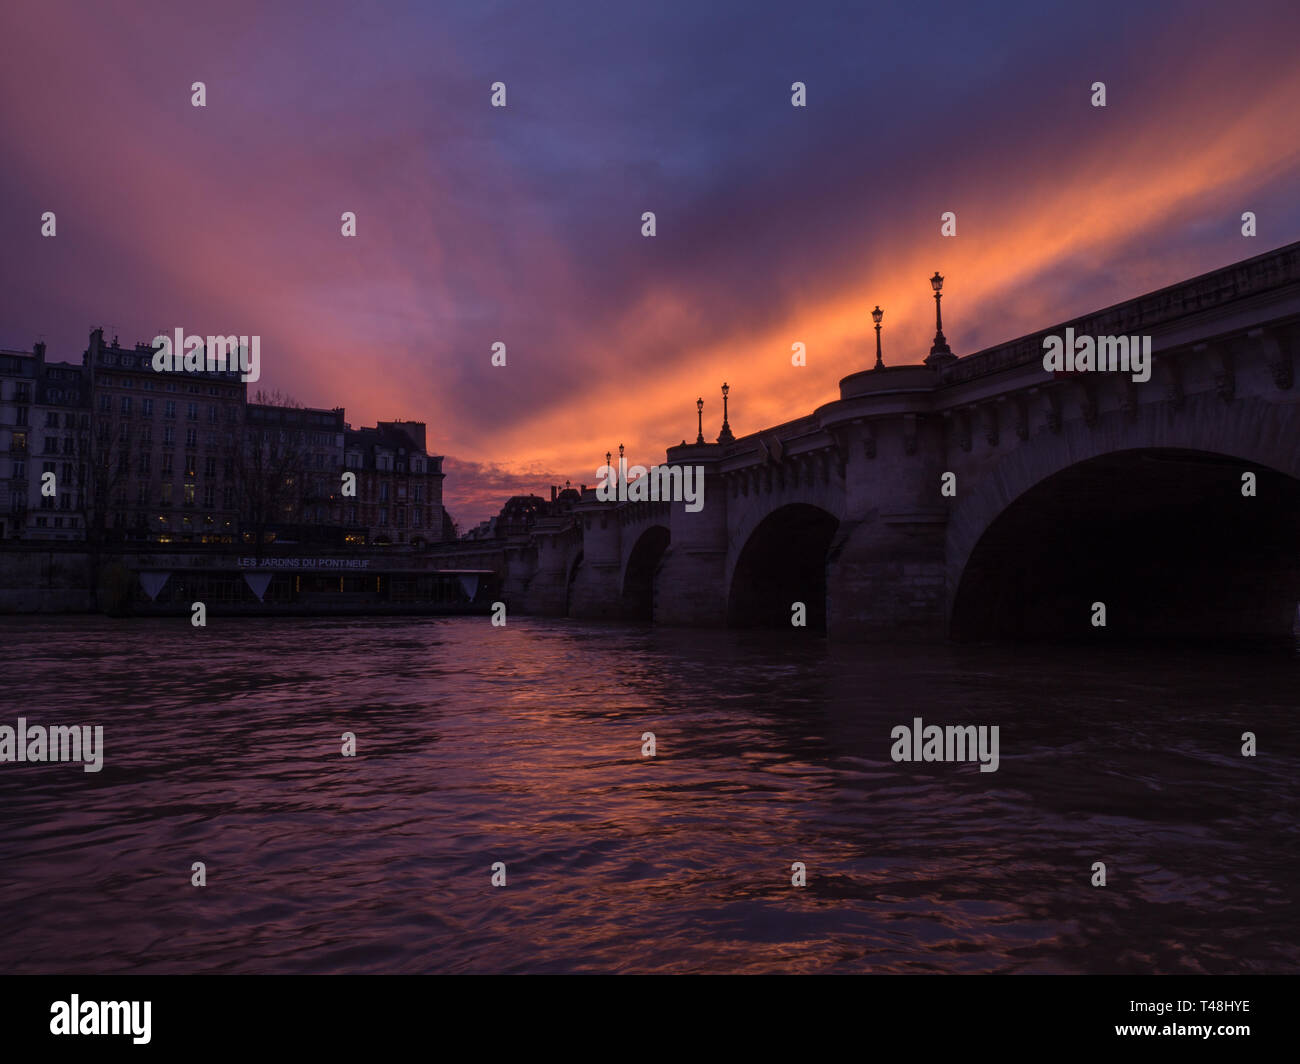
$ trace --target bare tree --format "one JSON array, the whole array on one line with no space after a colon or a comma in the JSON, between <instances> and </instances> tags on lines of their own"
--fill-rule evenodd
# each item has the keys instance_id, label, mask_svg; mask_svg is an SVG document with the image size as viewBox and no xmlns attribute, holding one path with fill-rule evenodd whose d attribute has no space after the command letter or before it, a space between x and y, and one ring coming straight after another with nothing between
<instances>
[{"instance_id":1,"label":"bare tree","mask_svg":"<svg viewBox=\"0 0 1300 1064\"><path fill-rule=\"evenodd\" d=\"M121 537L125 518L124 492L132 456L136 448L135 432L131 423L110 417L93 419L86 413L79 412L77 418L72 455L63 456L69 459L74 481L67 487L79 493L85 520L90 582L96 608L98 608L98 589L104 548L111 536Z\"/></svg>"},{"instance_id":2,"label":"bare tree","mask_svg":"<svg viewBox=\"0 0 1300 1064\"><path fill-rule=\"evenodd\" d=\"M290 412L304 409L295 399L278 391L270 393L260 390L249 405L242 447L235 448L242 518L254 537L255 555L259 562L271 526L297 523L312 500L310 480L307 475L308 455L307 434L300 415L296 417ZM259 411L254 407L266 407L282 413Z\"/></svg>"}]
</instances>

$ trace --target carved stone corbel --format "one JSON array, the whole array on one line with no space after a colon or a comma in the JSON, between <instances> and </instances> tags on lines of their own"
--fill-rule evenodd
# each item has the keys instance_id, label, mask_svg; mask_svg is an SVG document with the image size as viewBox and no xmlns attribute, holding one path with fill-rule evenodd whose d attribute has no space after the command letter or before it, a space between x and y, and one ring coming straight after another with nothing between
<instances>
[{"instance_id":1,"label":"carved stone corbel","mask_svg":"<svg viewBox=\"0 0 1300 1064\"><path fill-rule=\"evenodd\" d=\"M1221 344L1198 344L1192 349L1198 353L1205 354L1209 359L1215 382L1215 392L1225 402L1231 401L1235 396L1235 363L1231 352Z\"/></svg>"},{"instance_id":2,"label":"carved stone corbel","mask_svg":"<svg viewBox=\"0 0 1300 1064\"><path fill-rule=\"evenodd\" d=\"M1294 380L1293 360L1289 352L1283 350L1275 331L1270 329L1258 329L1247 333L1248 338L1259 342L1264 351L1265 357L1276 386L1279 390L1288 390L1293 386Z\"/></svg>"},{"instance_id":3,"label":"carved stone corbel","mask_svg":"<svg viewBox=\"0 0 1300 1064\"><path fill-rule=\"evenodd\" d=\"M1014 398L1016 410L1016 421L1015 425L1017 437L1024 442L1029 436L1029 405L1028 400L1025 396L1021 395ZM1031 389L1030 394L1034 394L1038 389Z\"/></svg>"},{"instance_id":4,"label":"carved stone corbel","mask_svg":"<svg viewBox=\"0 0 1300 1064\"><path fill-rule=\"evenodd\" d=\"M985 404L983 411L984 415L984 427L986 440L991 447L995 447L999 444L1000 434L998 403Z\"/></svg>"},{"instance_id":5,"label":"carved stone corbel","mask_svg":"<svg viewBox=\"0 0 1300 1064\"><path fill-rule=\"evenodd\" d=\"M1048 427L1051 432L1059 434L1062 426L1061 403L1060 391L1056 389L1051 389L1044 392L1047 408L1045 413Z\"/></svg>"},{"instance_id":6,"label":"carved stone corbel","mask_svg":"<svg viewBox=\"0 0 1300 1064\"><path fill-rule=\"evenodd\" d=\"M1166 399L1173 404L1174 409L1181 409L1185 400L1185 394L1181 364L1175 359L1170 357L1162 360L1163 372L1166 382Z\"/></svg>"},{"instance_id":7,"label":"carved stone corbel","mask_svg":"<svg viewBox=\"0 0 1300 1064\"><path fill-rule=\"evenodd\" d=\"M1120 394L1120 410L1127 419L1132 420L1136 419L1138 408L1138 399L1136 382L1132 379L1131 375L1122 375L1119 380Z\"/></svg>"}]
</instances>

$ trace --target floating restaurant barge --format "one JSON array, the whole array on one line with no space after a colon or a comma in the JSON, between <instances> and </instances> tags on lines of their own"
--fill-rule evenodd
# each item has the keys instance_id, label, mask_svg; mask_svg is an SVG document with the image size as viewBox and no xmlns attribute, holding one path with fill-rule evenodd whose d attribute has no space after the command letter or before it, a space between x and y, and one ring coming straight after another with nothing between
<instances>
[{"instance_id":1,"label":"floating restaurant barge","mask_svg":"<svg viewBox=\"0 0 1300 1064\"><path fill-rule=\"evenodd\" d=\"M440 568L437 557L415 555L349 556L288 556L284 555L203 557L148 555L122 558L125 582L118 611L144 616L189 613L196 602L202 602L209 614L266 616L424 614L488 614L498 592L496 572L489 569Z\"/></svg>"}]
</instances>

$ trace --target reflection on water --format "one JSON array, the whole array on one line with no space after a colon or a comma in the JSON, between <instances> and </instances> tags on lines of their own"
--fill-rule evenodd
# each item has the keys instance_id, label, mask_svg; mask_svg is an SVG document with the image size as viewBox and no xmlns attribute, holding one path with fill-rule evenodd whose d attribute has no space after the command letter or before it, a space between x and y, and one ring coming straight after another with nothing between
<instances>
[{"instance_id":1,"label":"reflection on water","mask_svg":"<svg viewBox=\"0 0 1300 1064\"><path fill-rule=\"evenodd\" d=\"M493 630L485 618L288 620L138 621L79 619L0 621L5 677L0 724L104 724L105 766L97 775L73 765L0 764L0 970L13 972L698 971L1274 971L1299 969L1296 687L1297 658L1072 649L845 647L792 633L700 632L523 620ZM1001 768L891 762L890 729L912 721L999 725ZM1239 756L1245 730L1258 734L1260 757ZM489 885L492 862L507 863L508 887ZM357 734L358 758L339 756L343 732ZM808 887L790 886L792 862L807 863ZM1108 886L1089 886L1093 861L1106 862ZM206 862L208 886L190 886L192 862ZM658 757L641 758L644 731L656 733Z\"/></svg>"}]
</instances>

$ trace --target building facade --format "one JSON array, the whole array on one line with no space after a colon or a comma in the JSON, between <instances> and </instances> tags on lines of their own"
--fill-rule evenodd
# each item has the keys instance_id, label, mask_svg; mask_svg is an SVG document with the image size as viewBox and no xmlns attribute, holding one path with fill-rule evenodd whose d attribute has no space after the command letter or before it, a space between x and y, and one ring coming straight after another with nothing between
<instances>
[{"instance_id":1,"label":"building facade","mask_svg":"<svg viewBox=\"0 0 1300 1064\"><path fill-rule=\"evenodd\" d=\"M238 370L155 371L153 345L106 343L102 327L92 331L80 364L47 362L43 342L26 351L0 351L0 540L88 540L96 544L301 544L334 549L372 546L414 550L453 538L442 503L443 457L428 454L424 422L395 420L352 431L343 408L305 408L277 395L250 400ZM348 494L343 479L355 473L355 495Z\"/></svg>"},{"instance_id":2,"label":"building facade","mask_svg":"<svg viewBox=\"0 0 1300 1064\"><path fill-rule=\"evenodd\" d=\"M241 468L243 540L247 544L298 543L330 547L344 547L358 530L345 525L341 478L346 428L343 408L325 409L299 407L284 401L247 404Z\"/></svg>"},{"instance_id":3,"label":"building facade","mask_svg":"<svg viewBox=\"0 0 1300 1064\"><path fill-rule=\"evenodd\" d=\"M29 496L29 472L32 442L32 409L37 391L38 361L43 361L43 345L38 344L33 352L0 350L0 539L21 538L26 527Z\"/></svg>"},{"instance_id":4,"label":"building facade","mask_svg":"<svg viewBox=\"0 0 1300 1064\"><path fill-rule=\"evenodd\" d=\"M376 427L347 431L345 469L357 473L357 496L343 498L345 526L356 528L351 545L363 545L355 539L364 533L364 545L416 549L443 541L445 534L442 495L444 456L429 455L426 448L426 426L423 422L395 421L378 423Z\"/></svg>"},{"instance_id":5,"label":"building facade","mask_svg":"<svg viewBox=\"0 0 1300 1064\"><path fill-rule=\"evenodd\" d=\"M235 543L239 530L238 462L247 391L238 371L158 372L152 367L153 347L140 343L130 348L104 344L103 329L93 330L83 361L89 379L91 426L89 435L87 488L89 532L109 540L167 543Z\"/></svg>"}]
</instances>

